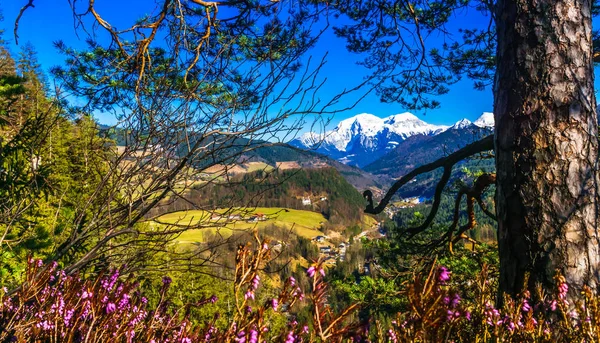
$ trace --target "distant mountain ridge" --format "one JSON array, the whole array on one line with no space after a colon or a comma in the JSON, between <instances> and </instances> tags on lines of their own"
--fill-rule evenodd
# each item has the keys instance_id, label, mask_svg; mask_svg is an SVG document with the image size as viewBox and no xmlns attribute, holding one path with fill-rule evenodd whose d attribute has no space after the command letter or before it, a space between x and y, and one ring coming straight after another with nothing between
<instances>
[{"instance_id":1,"label":"distant mountain ridge","mask_svg":"<svg viewBox=\"0 0 600 343\"><path fill-rule=\"evenodd\" d=\"M409 138L415 136L433 137L442 133L451 128L456 129L463 129L472 126L483 128L494 127L493 113L485 112L473 123L466 119L462 119L452 126L438 125L427 123L411 113L406 112L383 118L378 117L372 114L363 113L341 121L334 130L328 131L323 134L308 132L293 140L289 144L300 148L314 150L346 164L364 167L378 160L394 149Z\"/></svg>"},{"instance_id":2,"label":"distant mountain ridge","mask_svg":"<svg viewBox=\"0 0 600 343\"><path fill-rule=\"evenodd\" d=\"M465 119L459 121L444 132L434 136L417 135L410 137L401 143L393 150L379 159L364 167L363 169L375 175L390 177L396 179L405 175L414 169L422 165L433 162L456 151L465 146L493 133L493 114L485 113L479 119L472 123ZM429 198L433 195L437 182L441 176L442 170L438 169L432 172L417 176L413 181L401 188L397 194L401 197L422 197ZM462 161L453 168L451 181L457 178L462 178L465 173L463 167L473 171L480 170L487 172L493 172L495 168L493 159L475 159Z\"/></svg>"},{"instance_id":3,"label":"distant mountain ridge","mask_svg":"<svg viewBox=\"0 0 600 343\"><path fill-rule=\"evenodd\" d=\"M480 127L466 120L461 120L447 130L435 136L416 135L409 138L401 143L393 150L384 156L364 167L363 169L374 174L383 174L395 178L401 177L421 165L432 162L449 154L492 133L491 127Z\"/></svg>"}]
</instances>

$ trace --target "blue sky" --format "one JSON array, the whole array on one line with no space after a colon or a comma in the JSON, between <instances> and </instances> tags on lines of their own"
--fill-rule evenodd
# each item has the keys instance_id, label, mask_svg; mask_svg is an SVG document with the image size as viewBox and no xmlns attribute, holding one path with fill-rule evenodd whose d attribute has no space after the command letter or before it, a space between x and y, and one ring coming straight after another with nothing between
<instances>
[{"instance_id":1,"label":"blue sky","mask_svg":"<svg viewBox=\"0 0 600 343\"><path fill-rule=\"evenodd\" d=\"M67 0L34 1L36 7L26 11L22 18L19 30L20 44L30 42L37 49L40 62L46 72L52 67L62 63L62 57L53 46L54 41L61 40L73 47L84 47L85 33L80 33L79 38L75 32L73 17ZM463 118L474 120L482 113L493 109L493 100L491 88L481 91L474 90L472 81L466 79L452 86L449 93L436 98L442 104L440 109L414 112L427 122L438 124L451 124ZM344 88L359 83L366 71L354 63L361 57L347 53L345 43L331 34L326 34L313 51L314 57L319 57L328 52L328 63L324 68L322 76L327 78L326 86L321 95L326 98ZM98 11L116 27L127 27L138 17L151 11L155 5L152 0L138 0L118 1L111 0L107 1L98 1ZM351 110L336 114L332 122L332 126L341 120L363 112L371 113L383 117L407 111L399 105L381 103L376 95L373 93ZM0 6L5 20L0 24L5 30L5 37L10 43L10 47L13 52L18 51L18 47L14 44L13 25L20 8L27 0L3 1ZM448 27L451 32L459 26L472 27L486 25L489 19L483 16L472 10L455 18ZM115 123L113 118L99 114L97 119L104 123ZM439 43L442 39L433 37L434 44Z\"/></svg>"}]
</instances>

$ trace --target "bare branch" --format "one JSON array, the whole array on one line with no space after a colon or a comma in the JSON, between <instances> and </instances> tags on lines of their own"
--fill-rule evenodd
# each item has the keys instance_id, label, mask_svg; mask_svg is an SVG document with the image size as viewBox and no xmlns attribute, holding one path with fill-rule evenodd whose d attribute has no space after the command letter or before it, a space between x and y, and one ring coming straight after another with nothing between
<instances>
[{"instance_id":1,"label":"bare branch","mask_svg":"<svg viewBox=\"0 0 600 343\"><path fill-rule=\"evenodd\" d=\"M35 7L33 3L34 0L29 0L28 3L21 8L17 17L15 20L14 29L15 44L18 45L18 37L19 39L18 33L18 29L21 17L28 8L32 8Z\"/></svg>"},{"instance_id":2,"label":"bare branch","mask_svg":"<svg viewBox=\"0 0 600 343\"><path fill-rule=\"evenodd\" d=\"M447 156L425 165L419 167L413 170L396 181L388 191L380 202L377 207L373 207L372 193L367 191L363 194L369 203L364 213L374 214L378 214L382 212L399 189L417 176L422 174L427 173L439 168L442 168L451 170L455 164L467 158L479 153L494 149L493 139L493 135L489 135L480 140L470 144ZM443 183L441 181L436 189L436 196L444 189L439 186Z\"/></svg>"}]
</instances>

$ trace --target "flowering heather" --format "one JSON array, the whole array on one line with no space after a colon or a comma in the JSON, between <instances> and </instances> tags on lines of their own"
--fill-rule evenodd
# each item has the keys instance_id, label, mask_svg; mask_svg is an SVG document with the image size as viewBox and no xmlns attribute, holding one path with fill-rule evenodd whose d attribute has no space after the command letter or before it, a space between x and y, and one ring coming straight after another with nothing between
<instances>
[{"instance_id":1,"label":"flowering heather","mask_svg":"<svg viewBox=\"0 0 600 343\"><path fill-rule=\"evenodd\" d=\"M269 257L270 250L259 240L256 249L247 246L239 247L236 259L235 295L231 302L236 309L225 326L217 328L214 321L195 323L189 319L189 306L171 308L169 298L170 278L165 277L160 292L160 302L150 309L147 299L141 295L133 278L122 275L117 269L86 281L58 270L55 264L45 266L39 261L29 261L25 284L13 294L0 293L0 342L158 342L186 343L199 342L282 343L339 342L583 342L598 341L600 329L600 299L589 289L584 289L580 299L567 301L568 284L563 277L557 276L555 293L549 294L524 292L514 299L505 296L503 309L495 306L496 293L485 266L477 278L461 284L453 283L451 271L442 266L433 266L415 274L413 279L398 296L407 300L406 310L392 316L390 325L371 319L357 321L357 310L370 304L355 303L336 313L329 307L329 293L322 261L316 262L305 271L310 278L310 286L305 295L293 277L286 279L277 296L260 301L258 297L245 297L249 291L259 294L261 281L259 274ZM300 304L311 307L312 319L309 323L300 322L288 309ZM276 329L266 314L284 316L287 320L285 327ZM193 306L201 306L219 301L213 296L194 302Z\"/></svg>"},{"instance_id":2,"label":"flowering heather","mask_svg":"<svg viewBox=\"0 0 600 343\"><path fill-rule=\"evenodd\" d=\"M308 325L299 325L293 315L286 312L305 297L293 277L286 280L278 296L263 303L257 303L254 296L246 297L249 292L253 295L260 290L260 272L269 258L270 250L267 243L258 241L258 249L252 249L250 245L239 247L236 260L235 294L233 302L237 309L225 328L216 328L215 320L203 323L193 323L189 317L189 306L201 306L219 301L215 296L202 299L182 308L172 308L168 292L172 281L169 277L164 277L160 291L160 302L151 309L147 300L142 296L132 276L125 276L117 269L87 280L56 270L56 264L45 266L42 262L31 260L28 265L25 284L9 296L5 290L0 295L0 342L144 342L163 343L225 342L262 343L269 338L269 342L311 342L317 339ZM271 331L271 322L266 320L265 313L281 314L289 318L287 328L279 334ZM339 330L341 323L317 322L322 319L319 315L311 325L335 328L339 331L328 332L328 337L339 339L347 336L346 330ZM318 285L322 284L322 280L316 279Z\"/></svg>"}]
</instances>

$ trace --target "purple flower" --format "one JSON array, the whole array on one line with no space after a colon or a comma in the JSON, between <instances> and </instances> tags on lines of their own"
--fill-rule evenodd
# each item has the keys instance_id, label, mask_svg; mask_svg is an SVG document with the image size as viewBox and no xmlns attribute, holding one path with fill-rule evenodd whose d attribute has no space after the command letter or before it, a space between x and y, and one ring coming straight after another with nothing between
<instances>
[{"instance_id":1,"label":"purple flower","mask_svg":"<svg viewBox=\"0 0 600 343\"><path fill-rule=\"evenodd\" d=\"M527 300L523 300L522 309L522 311L527 312L529 312L531 310L531 306L529 304Z\"/></svg>"},{"instance_id":2,"label":"purple flower","mask_svg":"<svg viewBox=\"0 0 600 343\"><path fill-rule=\"evenodd\" d=\"M438 281L443 284L450 280L450 276L451 272L445 267L444 266L440 266L438 270Z\"/></svg>"},{"instance_id":3,"label":"purple flower","mask_svg":"<svg viewBox=\"0 0 600 343\"><path fill-rule=\"evenodd\" d=\"M275 298L271 300L271 307L272 307L274 311L277 311L278 305L278 299L275 299Z\"/></svg>"},{"instance_id":4,"label":"purple flower","mask_svg":"<svg viewBox=\"0 0 600 343\"><path fill-rule=\"evenodd\" d=\"M313 278L316 272L316 268L313 266L311 266L307 271L307 275L312 278L312 276Z\"/></svg>"},{"instance_id":5,"label":"purple flower","mask_svg":"<svg viewBox=\"0 0 600 343\"><path fill-rule=\"evenodd\" d=\"M289 280L290 284L292 287L296 285L296 279L294 277L290 276L288 280Z\"/></svg>"},{"instance_id":6,"label":"purple flower","mask_svg":"<svg viewBox=\"0 0 600 343\"><path fill-rule=\"evenodd\" d=\"M289 331L288 336L287 334L285 343L294 343L295 341L295 337L293 333L293 331Z\"/></svg>"},{"instance_id":7,"label":"purple flower","mask_svg":"<svg viewBox=\"0 0 600 343\"><path fill-rule=\"evenodd\" d=\"M218 301L218 297L214 295L210 298L210 302L214 304L215 303Z\"/></svg>"},{"instance_id":8,"label":"purple flower","mask_svg":"<svg viewBox=\"0 0 600 343\"><path fill-rule=\"evenodd\" d=\"M245 343L246 341L245 335L247 334L243 330L238 333L236 339L235 337L235 342L240 343Z\"/></svg>"},{"instance_id":9,"label":"purple flower","mask_svg":"<svg viewBox=\"0 0 600 343\"><path fill-rule=\"evenodd\" d=\"M130 301L130 296L127 294L123 294L122 298L119 302L118 305L119 310L123 310L124 309L129 305Z\"/></svg>"},{"instance_id":10,"label":"purple flower","mask_svg":"<svg viewBox=\"0 0 600 343\"><path fill-rule=\"evenodd\" d=\"M396 343L397 341L397 337L395 332L391 329L388 330L389 341L394 342L392 343Z\"/></svg>"},{"instance_id":11,"label":"purple flower","mask_svg":"<svg viewBox=\"0 0 600 343\"><path fill-rule=\"evenodd\" d=\"M251 282L252 283L251 288L255 290L256 289L258 288L260 281L260 277L257 275L255 275Z\"/></svg>"},{"instance_id":12,"label":"purple flower","mask_svg":"<svg viewBox=\"0 0 600 343\"><path fill-rule=\"evenodd\" d=\"M250 332L250 336L249 343L258 343L258 332L256 330L252 329Z\"/></svg>"},{"instance_id":13,"label":"purple flower","mask_svg":"<svg viewBox=\"0 0 600 343\"><path fill-rule=\"evenodd\" d=\"M43 263L44 262L40 259L38 259L37 262L37 267L42 267Z\"/></svg>"},{"instance_id":14,"label":"purple flower","mask_svg":"<svg viewBox=\"0 0 600 343\"><path fill-rule=\"evenodd\" d=\"M511 332L513 332L515 329L515 324L511 321L510 321L507 326L508 330Z\"/></svg>"},{"instance_id":15,"label":"purple flower","mask_svg":"<svg viewBox=\"0 0 600 343\"><path fill-rule=\"evenodd\" d=\"M170 277L166 276L165 275L162 279L162 282L165 287L167 287L172 283L172 279Z\"/></svg>"},{"instance_id":16,"label":"purple flower","mask_svg":"<svg viewBox=\"0 0 600 343\"><path fill-rule=\"evenodd\" d=\"M455 307L459 305L461 299L459 295L458 294L454 294L451 301L450 305L453 307Z\"/></svg>"},{"instance_id":17,"label":"purple flower","mask_svg":"<svg viewBox=\"0 0 600 343\"><path fill-rule=\"evenodd\" d=\"M54 325L50 322L46 320L39 323L38 324L37 322L36 327L40 328L45 331L48 331L53 329L54 327Z\"/></svg>"},{"instance_id":18,"label":"purple flower","mask_svg":"<svg viewBox=\"0 0 600 343\"><path fill-rule=\"evenodd\" d=\"M568 291L569 287L567 283L561 283L558 288L560 294L566 294Z\"/></svg>"},{"instance_id":19,"label":"purple flower","mask_svg":"<svg viewBox=\"0 0 600 343\"><path fill-rule=\"evenodd\" d=\"M464 314L465 318L469 321L471 320L471 313L468 311L467 310Z\"/></svg>"},{"instance_id":20,"label":"purple flower","mask_svg":"<svg viewBox=\"0 0 600 343\"><path fill-rule=\"evenodd\" d=\"M181 343L192 343L192 340L190 338L186 337L184 337L183 339L182 337Z\"/></svg>"},{"instance_id":21,"label":"purple flower","mask_svg":"<svg viewBox=\"0 0 600 343\"><path fill-rule=\"evenodd\" d=\"M115 311L116 309L116 305L113 303L111 302L106 305L106 313L111 313Z\"/></svg>"},{"instance_id":22,"label":"purple flower","mask_svg":"<svg viewBox=\"0 0 600 343\"><path fill-rule=\"evenodd\" d=\"M64 322L66 327L69 327L71 319L72 319L73 315L75 310L74 309L70 309L68 310L67 310L63 318Z\"/></svg>"},{"instance_id":23,"label":"purple flower","mask_svg":"<svg viewBox=\"0 0 600 343\"><path fill-rule=\"evenodd\" d=\"M253 299L254 301L255 297L254 292L253 292L250 290L249 290L245 293L244 297L247 301L247 299Z\"/></svg>"}]
</instances>

